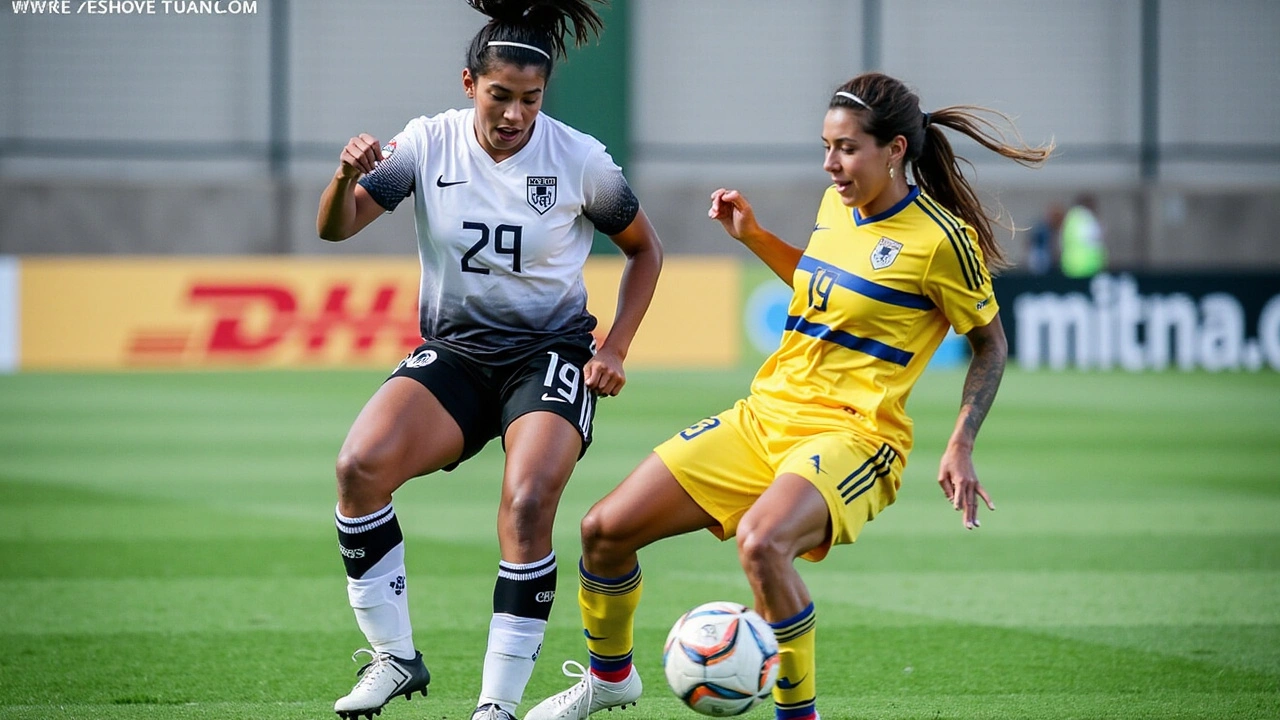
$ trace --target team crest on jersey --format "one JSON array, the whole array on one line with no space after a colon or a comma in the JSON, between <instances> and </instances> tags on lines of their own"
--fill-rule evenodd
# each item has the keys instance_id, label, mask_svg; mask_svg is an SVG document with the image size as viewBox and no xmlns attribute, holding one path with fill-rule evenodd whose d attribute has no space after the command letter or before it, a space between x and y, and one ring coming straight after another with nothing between
<instances>
[{"instance_id":1,"label":"team crest on jersey","mask_svg":"<svg viewBox=\"0 0 1280 720\"><path fill-rule=\"evenodd\" d=\"M544 214L555 205L557 197L557 177L551 176L527 176L527 200L530 206L540 214Z\"/></svg>"},{"instance_id":2,"label":"team crest on jersey","mask_svg":"<svg viewBox=\"0 0 1280 720\"><path fill-rule=\"evenodd\" d=\"M870 258L872 267L876 270L881 270L891 265L896 259L903 248L903 244L885 237L881 237Z\"/></svg>"},{"instance_id":3,"label":"team crest on jersey","mask_svg":"<svg viewBox=\"0 0 1280 720\"><path fill-rule=\"evenodd\" d=\"M397 146L397 141L394 139L381 148L384 160L390 158L395 153Z\"/></svg>"}]
</instances>

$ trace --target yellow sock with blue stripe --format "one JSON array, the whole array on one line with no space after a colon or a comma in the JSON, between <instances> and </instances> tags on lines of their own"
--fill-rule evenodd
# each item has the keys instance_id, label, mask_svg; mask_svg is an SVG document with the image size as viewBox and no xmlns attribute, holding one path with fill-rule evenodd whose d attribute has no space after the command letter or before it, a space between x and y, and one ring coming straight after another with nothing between
<instances>
[{"instance_id":1,"label":"yellow sock with blue stripe","mask_svg":"<svg viewBox=\"0 0 1280 720\"><path fill-rule=\"evenodd\" d=\"M605 578L588 573L580 560L579 567L580 586L578 597L589 654L591 673L602 680L616 683L625 680L631 672L632 662L634 616L640 600L642 588L642 577L639 564L630 572L618 578Z\"/></svg>"},{"instance_id":2,"label":"yellow sock with blue stripe","mask_svg":"<svg viewBox=\"0 0 1280 720\"><path fill-rule=\"evenodd\" d=\"M777 720L810 720L816 717L816 666L815 639L816 617L812 601L804 610L790 618L770 624L779 643L779 672L773 695Z\"/></svg>"}]
</instances>

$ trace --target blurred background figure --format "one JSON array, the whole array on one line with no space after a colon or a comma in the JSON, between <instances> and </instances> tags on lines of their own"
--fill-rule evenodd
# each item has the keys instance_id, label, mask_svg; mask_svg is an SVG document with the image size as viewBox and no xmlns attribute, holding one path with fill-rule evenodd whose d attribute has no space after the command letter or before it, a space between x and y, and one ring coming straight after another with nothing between
<instances>
[{"instance_id":1,"label":"blurred background figure","mask_svg":"<svg viewBox=\"0 0 1280 720\"><path fill-rule=\"evenodd\" d=\"M1028 244L1026 270L1033 275L1049 275L1057 270L1057 258L1060 251L1060 233L1065 213L1065 209L1061 203L1054 202L1049 205L1041 219L1028 231Z\"/></svg>"},{"instance_id":2,"label":"blurred background figure","mask_svg":"<svg viewBox=\"0 0 1280 720\"><path fill-rule=\"evenodd\" d=\"M1061 269L1064 275L1070 278L1091 278L1106 268L1107 254L1102 226L1098 218L1096 198L1089 193L1078 196L1073 206L1062 216L1060 233L1061 255Z\"/></svg>"}]
</instances>

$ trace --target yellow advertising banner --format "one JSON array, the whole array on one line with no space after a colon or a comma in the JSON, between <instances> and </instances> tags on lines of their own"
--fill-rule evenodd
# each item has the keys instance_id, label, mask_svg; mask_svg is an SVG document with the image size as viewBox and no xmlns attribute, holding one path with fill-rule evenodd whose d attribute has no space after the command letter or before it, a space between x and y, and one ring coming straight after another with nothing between
<instances>
[{"instance_id":1,"label":"yellow advertising banner","mask_svg":"<svg viewBox=\"0 0 1280 720\"><path fill-rule=\"evenodd\" d=\"M18 303L19 369L26 369L365 367L390 367L421 341L417 321L419 267L415 258L279 258L26 258L20 258ZM739 263L729 258L685 258L667 261L656 296L628 356L628 367L731 367L739 358ZM603 338L613 317L624 259L591 259L584 272L591 312L601 321L596 335Z\"/></svg>"}]
</instances>

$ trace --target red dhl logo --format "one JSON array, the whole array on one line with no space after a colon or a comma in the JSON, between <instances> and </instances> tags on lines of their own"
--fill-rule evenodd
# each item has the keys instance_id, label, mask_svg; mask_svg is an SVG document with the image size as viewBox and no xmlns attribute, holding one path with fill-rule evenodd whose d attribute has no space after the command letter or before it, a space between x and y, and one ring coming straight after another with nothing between
<instances>
[{"instance_id":1,"label":"red dhl logo","mask_svg":"<svg viewBox=\"0 0 1280 720\"><path fill-rule=\"evenodd\" d=\"M207 336L199 337L195 329L139 331L130 341L128 352L130 361L153 363L177 360L192 350L202 359L252 363L265 360L284 346L298 344L306 357L321 359L338 341L350 343L347 349L356 356L367 355L377 346L392 343L397 353L404 354L422 342L417 320L417 289L386 282L375 286L371 298L362 304L354 300L350 283L332 285L325 290L319 311L305 312L294 289L284 285L263 283L196 283L190 288L186 300L192 305L208 309L213 317Z\"/></svg>"}]
</instances>

